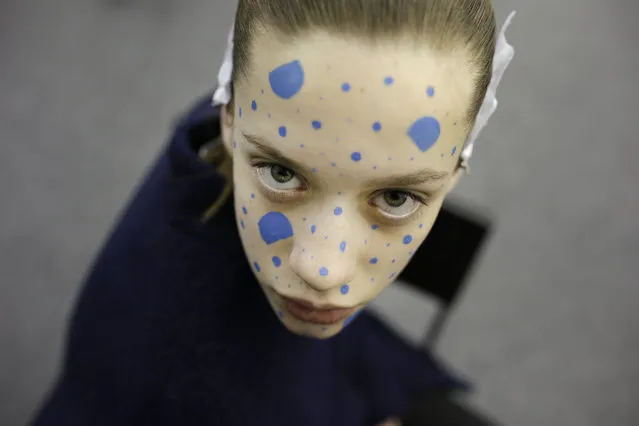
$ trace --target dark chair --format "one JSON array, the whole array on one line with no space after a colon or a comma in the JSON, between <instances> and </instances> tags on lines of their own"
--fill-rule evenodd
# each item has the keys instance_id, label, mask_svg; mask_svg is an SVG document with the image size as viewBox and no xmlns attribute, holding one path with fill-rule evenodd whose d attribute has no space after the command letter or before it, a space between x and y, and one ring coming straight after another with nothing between
<instances>
[{"instance_id":1,"label":"dark chair","mask_svg":"<svg viewBox=\"0 0 639 426\"><path fill-rule=\"evenodd\" d=\"M490 222L487 216L462 207L458 204L447 202L443 207L427 238L414 255L412 259L398 278L408 285L436 300L439 304L437 315L427 329L424 338L425 346L432 349L454 305L462 290L468 276L489 234Z\"/></svg>"},{"instance_id":2,"label":"dark chair","mask_svg":"<svg viewBox=\"0 0 639 426\"><path fill-rule=\"evenodd\" d=\"M458 204L447 202L443 207L429 235L399 277L404 283L436 300L439 306L436 316L426 330L424 338L425 348L432 350L455 303L462 291L469 275L490 233L490 221L486 215L464 208ZM497 426L497 422L474 408L465 401L462 395L446 392L430 392L417 398L402 421L403 426Z\"/></svg>"}]
</instances>

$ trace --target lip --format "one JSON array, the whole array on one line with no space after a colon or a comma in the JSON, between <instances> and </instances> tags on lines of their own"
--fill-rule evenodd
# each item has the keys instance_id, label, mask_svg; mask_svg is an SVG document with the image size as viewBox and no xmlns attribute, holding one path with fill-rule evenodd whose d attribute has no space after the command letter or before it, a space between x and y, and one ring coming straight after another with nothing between
<instances>
[{"instance_id":1,"label":"lip","mask_svg":"<svg viewBox=\"0 0 639 426\"><path fill-rule=\"evenodd\" d=\"M357 309L353 307L349 308L339 307L331 305L317 305L305 300L299 299L294 299L281 296L287 311L294 317L305 322L324 325L329 325L337 323L351 315Z\"/></svg>"}]
</instances>

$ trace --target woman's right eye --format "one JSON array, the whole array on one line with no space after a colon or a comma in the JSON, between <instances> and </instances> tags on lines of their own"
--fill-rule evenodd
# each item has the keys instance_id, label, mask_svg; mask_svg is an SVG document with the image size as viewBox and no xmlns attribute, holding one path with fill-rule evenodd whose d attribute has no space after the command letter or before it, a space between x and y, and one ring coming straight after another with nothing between
<instances>
[{"instance_id":1,"label":"woman's right eye","mask_svg":"<svg viewBox=\"0 0 639 426\"><path fill-rule=\"evenodd\" d=\"M302 181L294 171L280 165L274 164L261 164L256 166L255 166L258 176L262 183L268 188L277 191L289 191L302 189L304 185Z\"/></svg>"}]
</instances>

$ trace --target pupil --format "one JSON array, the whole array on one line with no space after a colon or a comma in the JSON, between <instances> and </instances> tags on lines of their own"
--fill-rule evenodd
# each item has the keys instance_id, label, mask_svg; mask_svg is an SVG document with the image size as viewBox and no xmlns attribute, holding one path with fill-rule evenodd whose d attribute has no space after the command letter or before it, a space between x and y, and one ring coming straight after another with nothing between
<instances>
[{"instance_id":1,"label":"pupil","mask_svg":"<svg viewBox=\"0 0 639 426\"><path fill-rule=\"evenodd\" d=\"M281 183L285 183L289 181L293 178L293 175L291 171L283 167L279 166L272 166L271 170L271 174L272 176L277 182Z\"/></svg>"},{"instance_id":2,"label":"pupil","mask_svg":"<svg viewBox=\"0 0 639 426\"><path fill-rule=\"evenodd\" d=\"M389 191L391 192L386 192L384 195L385 200L390 206L395 207L399 207L403 205L406 201L407 197L407 194L397 191Z\"/></svg>"}]
</instances>

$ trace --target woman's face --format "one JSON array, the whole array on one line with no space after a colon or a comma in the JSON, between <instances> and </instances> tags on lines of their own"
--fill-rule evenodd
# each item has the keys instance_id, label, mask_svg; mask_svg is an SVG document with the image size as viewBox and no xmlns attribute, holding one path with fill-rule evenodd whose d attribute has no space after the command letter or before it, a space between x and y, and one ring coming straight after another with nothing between
<instances>
[{"instance_id":1,"label":"woman's face","mask_svg":"<svg viewBox=\"0 0 639 426\"><path fill-rule=\"evenodd\" d=\"M467 133L463 121L472 96L472 77L463 53L442 55L405 43L371 45L318 33L290 42L262 35L255 39L249 76L236 84L233 110L223 111L223 139L233 157L237 222L247 258L277 317L293 333L324 339L338 333L352 318L396 278L428 234L445 198L460 174L456 166Z\"/></svg>"}]
</instances>

